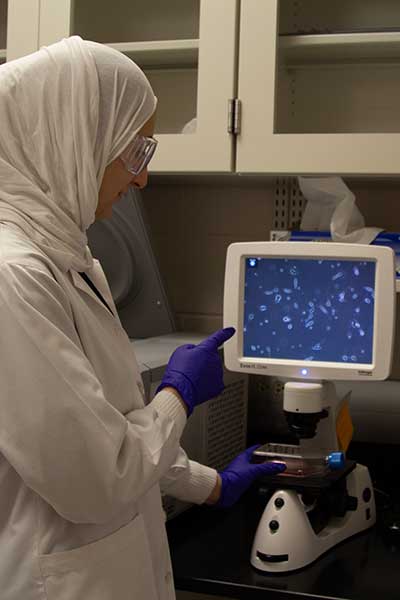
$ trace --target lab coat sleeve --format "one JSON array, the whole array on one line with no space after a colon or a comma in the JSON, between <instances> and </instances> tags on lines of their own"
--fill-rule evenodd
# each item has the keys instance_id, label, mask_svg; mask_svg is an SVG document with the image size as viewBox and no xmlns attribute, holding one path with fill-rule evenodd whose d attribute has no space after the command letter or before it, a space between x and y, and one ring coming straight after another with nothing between
<instances>
[{"instance_id":1,"label":"lab coat sleeve","mask_svg":"<svg viewBox=\"0 0 400 600\"><path fill-rule=\"evenodd\" d=\"M191 460L189 460L184 450L180 447L173 463L168 471L163 477L160 482L161 490L163 494L167 494L184 501L200 504L206 501L215 487L217 479L217 471L214 469Z\"/></svg>"},{"instance_id":2,"label":"lab coat sleeve","mask_svg":"<svg viewBox=\"0 0 400 600\"><path fill-rule=\"evenodd\" d=\"M63 289L46 269L16 264L2 264L0 268L0 451L29 487L41 496L64 518L73 522L98 523L106 522L138 500L168 472L176 457L180 438L186 419L185 412L178 400L166 397L169 408L163 409L156 403L134 411L129 420L112 406L104 396L103 389L82 349L74 324L68 299Z\"/></svg>"}]
</instances>

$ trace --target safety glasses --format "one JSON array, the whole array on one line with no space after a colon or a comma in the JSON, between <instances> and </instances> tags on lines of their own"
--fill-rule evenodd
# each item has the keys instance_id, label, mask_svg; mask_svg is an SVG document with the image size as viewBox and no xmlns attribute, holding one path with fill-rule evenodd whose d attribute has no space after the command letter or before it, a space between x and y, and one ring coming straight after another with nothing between
<instances>
[{"instance_id":1,"label":"safety glasses","mask_svg":"<svg viewBox=\"0 0 400 600\"><path fill-rule=\"evenodd\" d=\"M137 134L133 141L121 155L121 159L127 171L136 176L140 174L146 167L150 161L155 151L158 142L153 138L144 136Z\"/></svg>"}]
</instances>

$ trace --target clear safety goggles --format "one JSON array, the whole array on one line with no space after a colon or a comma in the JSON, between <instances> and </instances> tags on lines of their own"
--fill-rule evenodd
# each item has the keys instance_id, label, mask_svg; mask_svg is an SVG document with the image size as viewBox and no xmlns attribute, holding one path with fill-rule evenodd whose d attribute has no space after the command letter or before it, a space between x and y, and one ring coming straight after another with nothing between
<instances>
[{"instance_id":1,"label":"clear safety goggles","mask_svg":"<svg viewBox=\"0 0 400 600\"><path fill-rule=\"evenodd\" d=\"M158 143L156 139L140 135L136 135L133 141L121 155L121 159L127 171L136 176L140 174L148 165L154 153Z\"/></svg>"}]
</instances>

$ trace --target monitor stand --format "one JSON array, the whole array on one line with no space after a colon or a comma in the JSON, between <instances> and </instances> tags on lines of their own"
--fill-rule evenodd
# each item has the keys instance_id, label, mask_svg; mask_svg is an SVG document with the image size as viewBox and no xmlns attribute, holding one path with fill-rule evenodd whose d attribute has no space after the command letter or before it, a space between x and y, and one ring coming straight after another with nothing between
<instances>
[{"instance_id":1,"label":"monitor stand","mask_svg":"<svg viewBox=\"0 0 400 600\"><path fill-rule=\"evenodd\" d=\"M306 567L331 548L348 538L374 525L376 518L375 502L371 480L367 467L344 459L341 464L339 453L333 454L328 461L328 455L339 450L337 430L337 420L343 418L348 396L338 400L334 384L330 382L287 382L284 389L284 409L290 425L301 436L299 446L287 446L268 444L257 450L254 457L257 462L274 460L287 463L287 470L281 474L264 479L264 484L274 491L264 511L257 529L251 553L251 564L259 570L267 572L287 572ZM303 424L306 416L316 421L316 429L313 436L307 425L298 427L296 421ZM317 408L320 417L315 419Z\"/></svg>"}]
</instances>

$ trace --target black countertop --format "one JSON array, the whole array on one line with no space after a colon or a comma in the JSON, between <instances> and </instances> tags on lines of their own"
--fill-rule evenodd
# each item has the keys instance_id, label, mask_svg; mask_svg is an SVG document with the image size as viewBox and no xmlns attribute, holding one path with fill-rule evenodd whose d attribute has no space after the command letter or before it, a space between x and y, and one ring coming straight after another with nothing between
<instances>
[{"instance_id":1,"label":"black countertop","mask_svg":"<svg viewBox=\"0 0 400 600\"><path fill-rule=\"evenodd\" d=\"M387 530L383 525L383 512L378 508L378 523L373 528L346 541L332 549L311 565L301 570L287 574L267 574L259 572L250 565L250 554L254 535L267 500L253 486L235 506L228 510L219 510L204 506L194 507L167 523L176 588L195 592L249 600L256 598L267 600L293 600L297 598L319 600L400 600L400 532L397 540L387 535ZM378 507L381 503L377 497Z\"/></svg>"}]
</instances>

